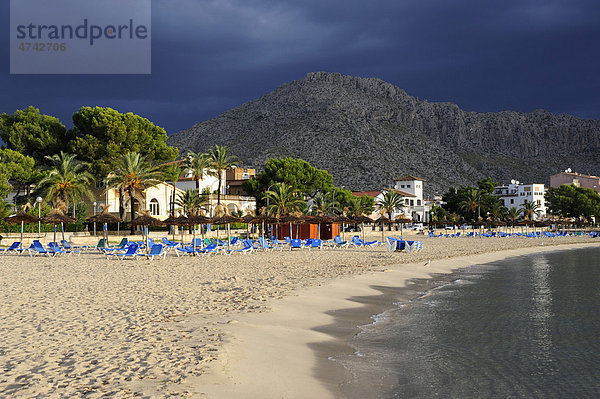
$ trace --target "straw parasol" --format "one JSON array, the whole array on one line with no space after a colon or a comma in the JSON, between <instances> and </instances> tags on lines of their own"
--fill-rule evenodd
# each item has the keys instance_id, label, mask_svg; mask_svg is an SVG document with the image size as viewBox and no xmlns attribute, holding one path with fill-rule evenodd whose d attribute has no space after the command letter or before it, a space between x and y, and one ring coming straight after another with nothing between
<instances>
[{"instance_id":1,"label":"straw parasol","mask_svg":"<svg viewBox=\"0 0 600 399\"><path fill-rule=\"evenodd\" d=\"M178 217L176 217L171 214L168 218L163 221L163 224L171 226L175 226L178 225ZM172 232L173 237L173 241L175 241L175 229L173 229Z\"/></svg>"},{"instance_id":2,"label":"straw parasol","mask_svg":"<svg viewBox=\"0 0 600 399\"><path fill-rule=\"evenodd\" d=\"M196 242L196 226L199 225L207 224L212 223L212 219L207 217L203 215L195 214L191 215L189 215L187 219L191 222L191 224L193 227L193 240L192 244L195 254ZM204 241L204 230L205 229L201 228L201 234Z\"/></svg>"},{"instance_id":3,"label":"straw parasol","mask_svg":"<svg viewBox=\"0 0 600 399\"><path fill-rule=\"evenodd\" d=\"M354 220L356 223L360 223L361 225L361 229L363 238L363 242L365 239L364 228L364 224L367 223L372 223L375 221L374 220L368 217L363 215L360 215L356 217L355 216Z\"/></svg>"},{"instance_id":4,"label":"straw parasol","mask_svg":"<svg viewBox=\"0 0 600 399\"><path fill-rule=\"evenodd\" d=\"M306 220L306 218L302 216L293 214L287 214L278 220L282 223L289 223L289 227L290 239L294 238L293 237L292 230L292 223L294 223L295 224Z\"/></svg>"},{"instance_id":5,"label":"straw parasol","mask_svg":"<svg viewBox=\"0 0 600 399\"><path fill-rule=\"evenodd\" d=\"M5 218L5 222L14 224L21 223L21 230L20 241L22 244L23 240L24 223L33 223L38 222L38 218L25 212L25 206L21 211L16 214Z\"/></svg>"},{"instance_id":6,"label":"straw parasol","mask_svg":"<svg viewBox=\"0 0 600 399\"><path fill-rule=\"evenodd\" d=\"M107 223L115 223L123 221L120 217L113 215L108 212L109 205L107 204L100 207L102 208L101 212L86 219L89 221L103 224L103 236L105 240L105 246L108 246L108 240Z\"/></svg>"},{"instance_id":7,"label":"straw parasol","mask_svg":"<svg viewBox=\"0 0 600 399\"><path fill-rule=\"evenodd\" d=\"M145 238L146 252L150 251L149 250L148 245L148 227L151 226L153 227L158 226L162 226L163 222L149 215L149 210L143 210L141 215L139 216L131 222L131 226L141 226L146 227L142 229Z\"/></svg>"},{"instance_id":8,"label":"straw parasol","mask_svg":"<svg viewBox=\"0 0 600 399\"><path fill-rule=\"evenodd\" d=\"M254 217L251 222L253 224L262 224L262 232L263 238L264 240L265 224L266 223L275 223L280 219L273 217L269 216L265 214L259 214Z\"/></svg>"},{"instance_id":9,"label":"straw parasol","mask_svg":"<svg viewBox=\"0 0 600 399\"><path fill-rule=\"evenodd\" d=\"M414 222L413 221L412 219L406 217L405 214L402 214L395 218L395 223L399 224L401 233L399 234L402 235L403 233L403 224L410 223Z\"/></svg>"},{"instance_id":10,"label":"straw parasol","mask_svg":"<svg viewBox=\"0 0 600 399\"><path fill-rule=\"evenodd\" d=\"M56 242L56 224L60 223L61 225L62 240L64 241L64 223L72 223L77 220L64 214L62 210L58 208L53 208L51 212L47 215L41 218L40 220L45 223L54 225L54 242Z\"/></svg>"},{"instance_id":11,"label":"straw parasol","mask_svg":"<svg viewBox=\"0 0 600 399\"><path fill-rule=\"evenodd\" d=\"M228 242L227 245L229 246L231 240L230 229L230 224L233 223L241 223L243 219L227 214L226 214L219 218L214 218L212 222L213 224L220 225L225 224L227 227Z\"/></svg>"}]
</instances>

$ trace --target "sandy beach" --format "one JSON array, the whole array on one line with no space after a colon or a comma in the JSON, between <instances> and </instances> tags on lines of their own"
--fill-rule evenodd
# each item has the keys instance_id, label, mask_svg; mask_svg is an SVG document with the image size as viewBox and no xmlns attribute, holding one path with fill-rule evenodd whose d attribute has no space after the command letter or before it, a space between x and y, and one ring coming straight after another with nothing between
<instances>
[{"instance_id":1,"label":"sandy beach","mask_svg":"<svg viewBox=\"0 0 600 399\"><path fill-rule=\"evenodd\" d=\"M424 251L412 253L386 253L385 247L262 252L245 255L177 258L173 253L164 260L107 260L99 252L89 252L76 256L49 258L7 254L0 256L1 289L0 328L0 364L3 370L0 380L0 397L208 397L212 398L253 397L337 397L335 385L341 371L320 367L313 344L323 342L335 343L333 335L314 328L333 323L332 310L364 306L350 298L382 294L376 286L403 286L408 279L427 278L433 273L444 273L473 264L539 251L600 245L600 241L585 237L529 239L525 238L424 238ZM429 266L423 266L426 259L433 259Z\"/></svg>"}]
</instances>

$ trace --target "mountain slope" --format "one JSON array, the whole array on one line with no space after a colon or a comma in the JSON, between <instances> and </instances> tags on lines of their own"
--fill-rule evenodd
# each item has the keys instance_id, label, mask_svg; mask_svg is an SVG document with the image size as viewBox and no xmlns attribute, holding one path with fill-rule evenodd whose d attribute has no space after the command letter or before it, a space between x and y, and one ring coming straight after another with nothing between
<instances>
[{"instance_id":1,"label":"mountain slope","mask_svg":"<svg viewBox=\"0 0 600 399\"><path fill-rule=\"evenodd\" d=\"M319 168L328 170L333 176L335 183L353 189L371 189L390 186L395 177L409 174L425 178L428 192L441 191L450 186L467 183L488 176L503 182L511 180L547 182L549 175L567 167L584 172L600 170L600 121L579 119L568 115L557 116L542 110L526 113L508 111L497 113L464 112L455 104L420 101L394 86L378 79L350 77L335 73L315 72L307 75L304 79L286 84L263 96L171 136L167 143L177 146L181 152L206 150L215 144L229 145L245 165L260 168L269 158L290 156L304 159Z\"/></svg>"}]
</instances>

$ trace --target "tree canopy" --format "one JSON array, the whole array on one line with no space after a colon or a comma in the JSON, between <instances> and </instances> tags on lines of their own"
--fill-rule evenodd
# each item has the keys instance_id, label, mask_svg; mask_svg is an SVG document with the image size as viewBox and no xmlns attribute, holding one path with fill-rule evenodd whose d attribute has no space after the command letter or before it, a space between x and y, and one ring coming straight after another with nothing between
<instances>
[{"instance_id":1,"label":"tree canopy","mask_svg":"<svg viewBox=\"0 0 600 399\"><path fill-rule=\"evenodd\" d=\"M473 220L480 216L497 211L501 205L499 198L493 194L497 183L488 177L477 182L477 186L475 187L461 185L457 188L451 187L447 192L443 194L442 198L445 203L444 208L448 214L456 213L466 220Z\"/></svg>"},{"instance_id":2,"label":"tree canopy","mask_svg":"<svg viewBox=\"0 0 600 399\"><path fill-rule=\"evenodd\" d=\"M273 184L279 182L284 182L294 190L299 192L308 196L312 196L319 192L330 192L333 188L333 178L327 171L318 169L312 166L304 160L291 158L271 159L266 163L264 171L260 173L254 178L244 182L243 188L252 195L258 198Z\"/></svg>"},{"instance_id":3,"label":"tree canopy","mask_svg":"<svg viewBox=\"0 0 600 399\"><path fill-rule=\"evenodd\" d=\"M574 185L562 185L557 188L551 186L548 190L545 197L549 209L552 214L561 215L567 217L573 217L577 218L582 217L589 219L593 216L600 217L600 195L592 189L588 188L578 187Z\"/></svg>"},{"instance_id":4,"label":"tree canopy","mask_svg":"<svg viewBox=\"0 0 600 399\"><path fill-rule=\"evenodd\" d=\"M104 178L118 166L120 156L127 152L140 153L146 161L151 163L172 161L178 157L178 149L166 145L167 134L164 129L155 125L147 119L132 113L123 114L111 108L93 107L83 107L73 115L73 138L70 143L70 150L77 154L79 158L90 163L91 172L98 179Z\"/></svg>"},{"instance_id":5,"label":"tree canopy","mask_svg":"<svg viewBox=\"0 0 600 399\"><path fill-rule=\"evenodd\" d=\"M16 151L24 155L32 157L39 166L46 163L45 156L57 154L64 149L67 142L73 138L72 132L68 131L65 127L57 118L50 116L41 114L37 108L31 106L26 109L18 110L11 115L5 113L0 116L0 137L6 144L6 148L12 150Z\"/></svg>"}]
</instances>

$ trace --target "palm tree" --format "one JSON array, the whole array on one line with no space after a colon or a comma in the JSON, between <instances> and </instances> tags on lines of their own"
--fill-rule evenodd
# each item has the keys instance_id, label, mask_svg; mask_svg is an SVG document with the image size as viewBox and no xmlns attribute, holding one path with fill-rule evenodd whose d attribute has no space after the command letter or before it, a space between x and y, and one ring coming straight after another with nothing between
<instances>
[{"instance_id":1,"label":"palm tree","mask_svg":"<svg viewBox=\"0 0 600 399\"><path fill-rule=\"evenodd\" d=\"M533 215L539 215L540 211L539 206L536 202L532 201L525 201L521 207L520 210L521 214L528 220L532 220Z\"/></svg>"},{"instance_id":2,"label":"palm tree","mask_svg":"<svg viewBox=\"0 0 600 399\"><path fill-rule=\"evenodd\" d=\"M489 211L488 211L494 221L498 221L502 219L507 212L508 211L506 207L499 202L495 202L490 205Z\"/></svg>"},{"instance_id":3,"label":"palm tree","mask_svg":"<svg viewBox=\"0 0 600 399\"><path fill-rule=\"evenodd\" d=\"M395 211L400 210L404 207L404 201L402 195L395 191L385 191L382 198L376 204L377 208L381 211L382 209L387 215L388 219L392 220L392 216Z\"/></svg>"},{"instance_id":4,"label":"palm tree","mask_svg":"<svg viewBox=\"0 0 600 399\"><path fill-rule=\"evenodd\" d=\"M310 212L319 216L323 215L332 214L335 212L337 212L339 204L333 200L332 196L324 193L320 192L313 197L313 202L310 208Z\"/></svg>"},{"instance_id":5,"label":"palm tree","mask_svg":"<svg viewBox=\"0 0 600 399\"><path fill-rule=\"evenodd\" d=\"M106 179L106 184L107 188L112 188L121 189L128 194L131 206L131 220L135 220L135 212L134 201L136 192L144 190L160 183L161 174L159 170L147 163L141 154L134 152L128 152L120 157L117 161L117 169L109 174ZM134 225L131 228L131 234L134 234Z\"/></svg>"},{"instance_id":6,"label":"palm tree","mask_svg":"<svg viewBox=\"0 0 600 399\"><path fill-rule=\"evenodd\" d=\"M182 168L177 165L174 165L166 169L165 175L165 179L173 181L173 189L171 201L171 210L170 208L171 215L175 216L175 210L177 191L176 189L177 183L181 178L185 176L186 170ZM197 184L198 187L198 181Z\"/></svg>"},{"instance_id":7,"label":"palm tree","mask_svg":"<svg viewBox=\"0 0 600 399\"><path fill-rule=\"evenodd\" d=\"M209 163L211 170L212 168L211 174L219 179L218 180L217 205L220 205L220 201L222 181L222 172L238 164L238 158L231 154L231 150L225 146L215 145L208 153Z\"/></svg>"},{"instance_id":8,"label":"palm tree","mask_svg":"<svg viewBox=\"0 0 600 399\"><path fill-rule=\"evenodd\" d=\"M477 211L477 216L480 217L481 204L482 198L482 192L480 189L473 187L469 187L464 200L458 204L461 210L471 212L473 213L473 219L476 219L475 215Z\"/></svg>"},{"instance_id":9,"label":"palm tree","mask_svg":"<svg viewBox=\"0 0 600 399\"><path fill-rule=\"evenodd\" d=\"M402 195L395 191L390 190L383 193L383 197L376 204L376 205L380 212L383 212L387 214L388 219L390 219L389 230L391 230L391 224L392 216L395 211L400 210L404 207L404 201Z\"/></svg>"},{"instance_id":10,"label":"palm tree","mask_svg":"<svg viewBox=\"0 0 600 399\"><path fill-rule=\"evenodd\" d=\"M185 167L192 172L192 176L196 183L196 189L199 194L200 191L200 182L209 171L211 163L208 154L204 153L199 153L189 152L185 161Z\"/></svg>"},{"instance_id":11,"label":"palm tree","mask_svg":"<svg viewBox=\"0 0 600 399\"><path fill-rule=\"evenodd\" d=\"M199 195L197 190L187 189L184 193L180 193L177 198L176 203L183 211L187 216L194 216L199 215L201 210L203 210L207 203L208 203L208 199L203 195Z\"/></svg>"},{"instance_id":12,"label":"palm tree","mask_svg":"<svg viewBox=\"0 0 600 399\"><path fill-rule=\"evenodd\" d=\"M271 215L284 215L292 212L301 210L305 204L299 192L285 183L281 182L282 183L276 183L272 185L271 190L266 191L263 198L268 199L270 204L267 208L267 212Z\"/></svg>"},{"instance_id":13,"label":"palm tree","mask_svg":"<svg viewBox=\"0 0 600 399\"><path fill-rule=\"evenodd\" d=\"M511 222L513 228L517 220L520 217L521 213L520 209L516 208L510 208L506 214L506 218L510 220Z\"/></svg>"},{"instance_id":14,"label":"palm tree","mask_svg":"<svg viewBox=\"0 0 600 399\"><path fill-rule=\"evenodd\" d=\"M82 196L85 196L92 201L94 201L94 196L89 187L93 180L92 176L86 169L87 163L77 161L75 155L71 154L65 154L62 150L60 154L45 157L53 164L48 174L37 183L40 191L45 194L47 200L51 199L55 202L62 201L67 207L70 199L73 203Z\"/></svg>"}]
</instances>

